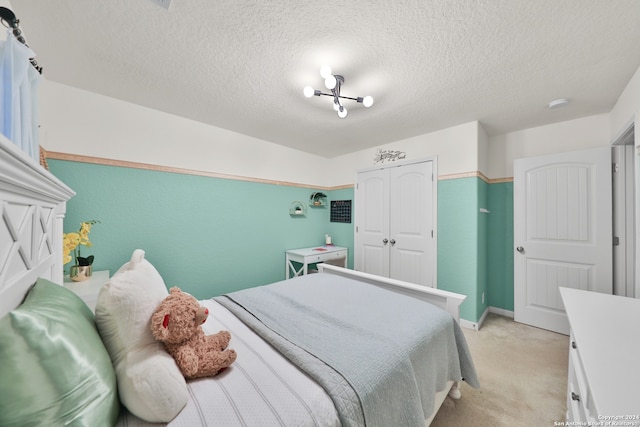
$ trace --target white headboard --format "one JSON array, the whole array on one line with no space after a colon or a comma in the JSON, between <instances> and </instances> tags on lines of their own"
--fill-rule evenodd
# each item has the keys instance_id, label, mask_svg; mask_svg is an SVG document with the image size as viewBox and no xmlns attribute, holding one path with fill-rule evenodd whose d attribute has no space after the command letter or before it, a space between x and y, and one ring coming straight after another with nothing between
<instances>
[{"instance_id":1,"label":"white headboard","mask_svg":"<svg viewBox=\"0 0 640 427\"><path fill-rule=\"evenodd\" d=\"M63 282L62 244L63 220L66 211L66 201L76 194L72 190L0 134L0 317L19 305L26 292L39 276L60 284Z\"/></svg>"}]
</instances>

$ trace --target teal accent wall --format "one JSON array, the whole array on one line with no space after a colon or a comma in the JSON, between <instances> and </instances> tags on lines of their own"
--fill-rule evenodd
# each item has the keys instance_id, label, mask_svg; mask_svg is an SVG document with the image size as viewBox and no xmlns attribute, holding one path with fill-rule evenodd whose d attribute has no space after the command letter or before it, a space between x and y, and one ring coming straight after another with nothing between
<instances>
[{"instance_id":1,"label":"teal accent wall","mask_svg":"<svg viewBox=\"0 0 640 427\"><path fill-rule=\"evenodd\" d=\"M334 244L349 248L348 268L353 268L354 223L330 223L330 209L309 207L305 217L293 217L287 212L292 201L306 202L315 189L76 162L49 159L51 172L76 191L77 195L68 202L64 232L75 231L83 220L99 219L90 236L94 246L82 255L95 254L94 269L108 269L112 274L129 259L135 248L145 249L148 260L156 267L169 287L177 285L200 299L232 291L279 281L284 278L284 253L286 249L323 245L325 234L331 234ZM472 322L478 321L488 306L513 311L513 183L489 184L477 177L438 181L438 288L468 295L461 308L461 317ZM354 188L325 191L329 200L354 200ZM479 208L487 208L491 213L481 213Z\"/></svg>"},{"instance_id":2,"label":"teal accent wall","mask_svg":"<svg viewBox=\"0 0 640 427\"><path fill-rule=\"evenodd\" d=\"M348 267L353 268L354 229L353 221L354 221L353 213L354 205L354 189L352 188L336 190L326 192L328 196L328 200L352 200L352 208L351 223L342 223L330 222L330 211L328 207L326 208L327 222L328 223L327 234L332 235L332 243L335 245L349 248L349 254Z\"/></svg>"},{"instance_id":3,"label":"teal accent wall","mask_svg":"<svg viewBox=\"0 0 640 427\"><path fill-rule=\"evenodd\" d=\"M476 321L480 319L485 310L489 307L489 292L488 288L489 278L489 260L492 255L487 246L489 237L489 219L491 215L488 196L489 192L490 184L480 178L476 178L477 189L478 193L478 237L477 241L478 261L477 278L476 301Z\"/></svg>"},{"instance_id":4,"label":"teal accent wall","mask_svg":"<svg viewBox=\"0 0 640 427\"><path fill-rule=\"evenodd\" d=\"M353 224L330 223L329 208L309 208L305 217L289 216L289 206L295 200L307 202L314 189L111 166L49 159L50 171L77 192L68 203L64 227L65 232L75 231L83 220L97 219L101 223L94 225L90 236L94 246L82 255L95 254L94 270L108 269L112 274L129 259L133 251L138 248L145 250L147 259L158 269L168 287L177 285L198 298L207 298L227 292L270 283L284 279L285 269L284 250L324 244L324 234L331 234L335 244L348 247L350 251L349 265L352 266L353 239ZM353 199L353 189L326 191L329 200Z\"/></svg>"},{"instance_id":5,"label":"teal accent wall","mask_svg":"<svg viewBox=\"0 0 640 427\"><path fill-rule=\"evenodd\" d=\"M511 182L490 184L477 177L438 181L438 288L468 295L461 308L461 318L474 322L478 321L489 306L513 312L513 186ZM485 208L489 213L480 212ZM485 297L483 303L482 298L483 292Z\"/></svg>"},{"instance_id":6,"label":"teal accent wall","mask_svg":"<svg viewBox=\"0 0 640 427\"><path fill-rule=\"evenodd\" d=\"M488 270L489 284L488 293L490 306L510 311L514 311L514 264L513 247L514 235L513 222L514 218L513 211L513 182L490 184L488 192L490 213L489 217L487 245L490 256L488 260Z\"/></svg>"},{"instance_id":7,"label":"teal accent wall","mask_svg":"<svg viewBox=\"0 0 640 427\"><path fill-rule=\"evenodd\" d=\"M475 322L479 318L478 311L478 297L477 292L479 284L478 276L479 262L478 252L479 216L478 178L463 178L438 181L438 288L467 295L467 298L461 307L461 318Z\"/></svg>"}]
</instances>

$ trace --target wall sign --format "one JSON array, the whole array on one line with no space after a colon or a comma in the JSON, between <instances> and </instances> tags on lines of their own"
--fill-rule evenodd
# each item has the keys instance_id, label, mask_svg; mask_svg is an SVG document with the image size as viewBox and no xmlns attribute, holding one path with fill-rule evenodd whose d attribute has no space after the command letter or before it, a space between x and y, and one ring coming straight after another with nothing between
<instances>
[{"instance_id":1,"label":"wall sign","mask_svg":"<svg viewBox=\"0 0 640 427\"><path fill-rule=\"evenodd\" d=\"M399 151L395 150L387 150L377 149L374 159L374 164L380 163L384 163L386 161L392 161L401 160L406 158L406 152Z\"/></svg>"}]
</instances>

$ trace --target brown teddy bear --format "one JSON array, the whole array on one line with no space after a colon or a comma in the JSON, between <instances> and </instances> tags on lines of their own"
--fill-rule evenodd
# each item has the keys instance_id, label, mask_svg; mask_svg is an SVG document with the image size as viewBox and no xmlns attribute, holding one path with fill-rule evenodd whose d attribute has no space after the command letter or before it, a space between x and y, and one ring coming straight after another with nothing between
<instances>
[{"instance_id":1,"label":"brown teddy bear","mask_svg":"<svg viewBox=\"0 0 640 427\"><path fill-rule=\"evenodd\" d=\"M217 375L219 371L231 365L236 360L237 354L233 349L226 349L231 337L229 331L222 331L212 335L205 335L201 326L206 320L208 316L208 309L200 305L194 297L177 287L170 288L170 293L160 304L153 314L151 320L151 329L154 337L163 343L168 353L172 355L185 378L192 379Z\"/></svg>"}]
</instances>

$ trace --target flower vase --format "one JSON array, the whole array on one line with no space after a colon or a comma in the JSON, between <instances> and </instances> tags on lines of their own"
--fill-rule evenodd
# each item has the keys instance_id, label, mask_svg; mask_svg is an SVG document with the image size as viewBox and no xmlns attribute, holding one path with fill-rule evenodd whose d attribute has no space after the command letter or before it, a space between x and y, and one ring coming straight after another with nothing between
<instances>
[{"instance_id":1,"label":"flower vase","mask_svg":"<svg viewBox=\"0 0 640 427\"><path fill-rule=\"evenodd\" d=\"M77 282L83 281L89 279L92 275L92 265L84 266L75 265L70 267L70 273L69 275L71 280Z\"/></svg>"}]
</instances>

